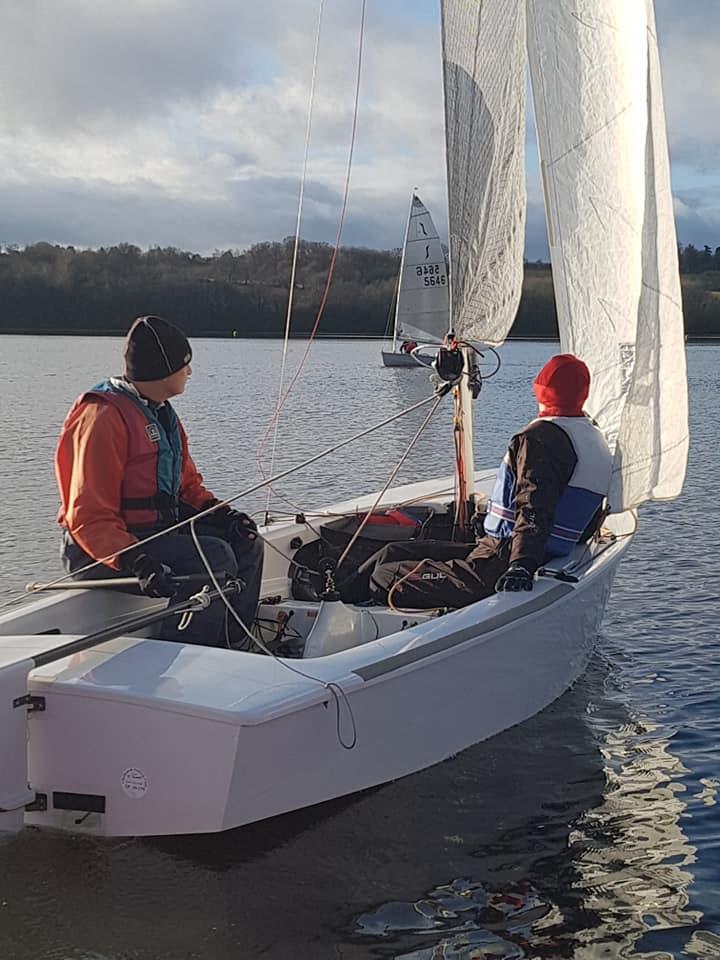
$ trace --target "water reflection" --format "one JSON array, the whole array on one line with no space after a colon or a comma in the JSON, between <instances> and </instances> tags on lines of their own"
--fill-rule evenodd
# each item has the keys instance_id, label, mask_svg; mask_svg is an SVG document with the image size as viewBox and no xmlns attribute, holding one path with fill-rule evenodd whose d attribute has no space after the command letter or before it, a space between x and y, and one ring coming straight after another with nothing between
<instances>
[{"instance_id":1,"label":"water reflection","mask_svg":"<svg viewBox=\"0 0 720 960\"><path fill-rule=\"evenodd\" d=\"M670 749L671 741L658 725L647 720L622 725L606 735L603 751L606 767L607 785L603 804L581 817L571 839L587 906L603 918L604 930L587 931L587 944L613 943L618 956L635 956L633 949L652 957L659 948L668 952L670 956L679 956L703 914L690 906L689 888L694 878L691 868L696 860L696 850L683 832L683 821L687 814L682 778L688 771Z\"/></svg>"},{"instance_id":2,"label":"water reflection","mask_svg":"<svg viewBox=\"0 0 720 960\"><path fill-rule=\"evenodd\" d=\"M488 892L482 885L465 880L457 880L432 890L426 898L411 904L393 903L382 906L372 913L360 917L357 922L357 932L368 936L389 936L395 933L410 933L418 935L416 939L423 946L393 954L399 960L432 960L449 957L465 960L484 957L523 958L557 955L558 944L550 936L543 943L537 935L541 923L550 928L557 923L558 918L550 905L542 900L528 885L520 883L504 892ZM528 939L534 927L536 933L532 946ZM443 935L437 940L438 932Z\"/></svg>"},{"instance_id":3,"label":"water reflection","mask_svg":"<svg viewBox=\"0 0 720 960\"><path fill-rule=\"evenodd\" d=\"M509 851L517 851L519 837L505 835L475 851L483 866L474 871L473 879L463 878L433 888L417 901L384 903L356 918L355 935L393 943L392 956L398 960L435 960L439 958L559 958L640 957L651 960L697 956L720 957L720 939L709 931L697 930L703 913L689 905L696 851L683 831L683 821L688 815L681 778L688 771L670 749L670 741L656 723L624 721L608 731L601 746L606 784L596 804L581 794L577 805L569 794L563 810L543 802L544 820L533 818L525 826L543 848L541 857L526 856L526 877L508 882ZM540 831L557 832L567 822L566 849L542 843ZM505 870L493 870L492 855L505 856ZM700 802L715 802L712 785Z\"/></svg>"}]
</instances>

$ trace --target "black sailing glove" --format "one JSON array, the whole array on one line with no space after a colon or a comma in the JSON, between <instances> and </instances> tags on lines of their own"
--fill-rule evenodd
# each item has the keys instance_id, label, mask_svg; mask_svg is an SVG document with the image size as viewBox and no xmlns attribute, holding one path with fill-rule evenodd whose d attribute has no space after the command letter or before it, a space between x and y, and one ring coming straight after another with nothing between
<instances>
[{"instance_id":1,"label":"black sailing glove","mask_svg":"<svg viewBox=\"0 0 720 960\"><path fill-rule=\"evenodd\" d=\"M258 535L258 530L257 525L250 516L243 512L232 509L228 509L226 516L226 528L232 537L243 538L252 541L256 540Z\"/></svg>"},{"instance_id":2,"label":"black sailing glove","mask_svg":"<svg viewBox=\"0 0 720 960\"><path fill-rule=\"evenodd\" d=\"M203 517L201 522L222 532L231 539L246 539L253 542L258 536L256 523L246 513L233 509L228 504L217 508ZM220 501L214 500L204 504L200 511L207 509Z\"/></svg>"},{"instance_id":3,"label":"black sailing glove","mask_svg":"<svg viewBox=\"0 0 720 960\"><path fill-rule=\"evenodd\" d=\"M252 541L257 538L257 524L245 513L234 509L228 506L222 506L207 516L206 520L223 530L231 539L246 539Z\"/></svg>"},{"instance_id":4,"label":"black sailing glove","mask_svg":"<svg viewBox=\"0 0 720 960\"><path fill-rule=\"evenodd\" d=\"M508 568L500 577L495 584L495 592L509 592L532 591L533 587L533 574L520 564L514 562Z\"/></svg>"},{"instance_id":5,"label":"black sailing glove","mask_svg":"<svg viewBox=\"0 0 720 960\"><path fill-rule=\"evenodd\" d=\"M172 571L169 567L158 560L146 554L140 554L133 557L132 568L133 575L138 578L140 591L146 596L153 598L170 598L174 596L176 588L171 579Z\"/></svg>"}]
</instances>

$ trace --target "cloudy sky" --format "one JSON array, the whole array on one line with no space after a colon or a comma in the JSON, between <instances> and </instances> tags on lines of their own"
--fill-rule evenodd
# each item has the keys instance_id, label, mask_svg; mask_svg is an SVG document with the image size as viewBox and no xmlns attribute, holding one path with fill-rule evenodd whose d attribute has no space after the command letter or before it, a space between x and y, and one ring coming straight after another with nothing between
<instances>
[{"instance_id":1,"label":"cloudy sky","mask_svg":"<svg viewBox=\"0 0 720 960\"><path fill-rule=\"evenodd\" d=\"M318 0L3 0L0 55L0 244L50 242L90 247L128 241L142 246L169 245L197 251L245 247L257 241L278 239L294 234ZM416 185L443 230L445 185L437 0L367 0L364 62L355 151L344 243L393 248L401 244L410 190ZM656 0L679 241L720 246L720 0ZM334 241L351 129L360 0L325 0L302 235L310 239ZM545 255L544 225L538 179L530 160L527 256L531 259Z\"/></svg>"}]
</instances>

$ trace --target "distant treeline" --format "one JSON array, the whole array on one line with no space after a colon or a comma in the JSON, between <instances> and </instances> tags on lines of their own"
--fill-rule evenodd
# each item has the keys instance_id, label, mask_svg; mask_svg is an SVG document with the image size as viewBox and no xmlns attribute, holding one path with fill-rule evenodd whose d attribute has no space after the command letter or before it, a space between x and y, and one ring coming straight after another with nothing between
<instances>
[{"instance_id":1,"label":"distant treeline","mask_svg":"<svg viewBox=\"0 0 720 960\"><path fill-rule=\"evenodd\" d=\"M293 241L258 243L245 251L221 251L205 256L172 248L155 248L145 251L128 243L92 251L41 243L21 248L8 247L0 251L0 332L27 333L124 333L134 315L156 312L179 324L190 335L278 336L284 331ZM323 335L381 335L388 329L394 304L401 251L344 247L339 251L331 289L319 329ZM720 336L720 248L699 250L690 245L679 248L686 330L690 336ZM304 242L300 246L296 274L292 329L296 336L310 331L324 292L333 249L327 244ZM552 337L558 335L550 269L546 263L526 263L522 301L511 335L519 337Z\"/></svg>"}]
</instances>

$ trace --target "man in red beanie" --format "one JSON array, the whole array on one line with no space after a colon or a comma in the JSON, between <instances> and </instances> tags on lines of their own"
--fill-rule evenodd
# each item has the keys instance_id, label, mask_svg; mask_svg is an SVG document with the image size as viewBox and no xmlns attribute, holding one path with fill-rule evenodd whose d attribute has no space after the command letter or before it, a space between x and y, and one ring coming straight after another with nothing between
<instances>
[{"instance_id":1,"label":"man in red beanie","mask_svg":"<svg viewBox=\"0 0 720 960\"><path fill-rule=\"evenodd\" d=\"M484 536L474 545L418 541L392 545L376 555L370 579L371 595L385 603L392 591L392 602L399 608L461 607L498 591L532 591L535 571L545 562L571 553L576 544L593 536L603 512L611 475L611 456L604 435L582 411L591 384L587 365L571 354L552 356L537 376L532 386L539 406L538 417L512 438L497 475L484 520Z\"/></svg>"},{"instance_id":2,"label":"man in red beanie","mask_svg":"<svg viewBox=\"0 0 720 960\"><path fill-rule=\"evenodd\" d=\"M173 597L180 601L198 589L197 581L178 589L171 577L205 573L205 568L186 527L143 544L144 539L220 502L208 490L189 453L186 432L168 400L183 393L191 373L192 350L186 336L175 326L157 316L143 316L134 321L125 341L125 376L105 380L78 398L65 419L56 451L55 468L61 502L58 521L63 529L62 555L65 568L77 577L100 578L119 574L137 576L142 593L152 597ZM263 551L255 523L245 514L225 506L198 522L201 546L216 575L242 579L246 587L232 602L243 623L250 629L255 617L262 573ZM225 607L216 602L179 634L173 624L162 626L167 639L210 645L226 645ZM100 559L104 563L84 569Z\"/></svg>"}]
</instances>

